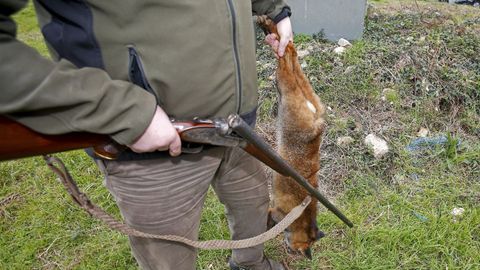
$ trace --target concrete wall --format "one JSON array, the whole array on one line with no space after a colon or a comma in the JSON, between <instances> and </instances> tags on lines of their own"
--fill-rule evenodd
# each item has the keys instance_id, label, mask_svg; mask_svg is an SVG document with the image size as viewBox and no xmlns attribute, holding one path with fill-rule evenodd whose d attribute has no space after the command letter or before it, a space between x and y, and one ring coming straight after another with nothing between
<instances>
[{"instance_id":1,"label":"concrete wall","mask_svg":"<svg viewBox=\"0 0 480 270\"><path fill-rule=\"evenodd\" d=\"M286 0L292 9L292 22L295 33L315 34L323 30L327 39L335 41L342 37L351 40L359 39L362 35L364 27L364 19L367 5L365 0Z\"/></svg>"}]
</instances>

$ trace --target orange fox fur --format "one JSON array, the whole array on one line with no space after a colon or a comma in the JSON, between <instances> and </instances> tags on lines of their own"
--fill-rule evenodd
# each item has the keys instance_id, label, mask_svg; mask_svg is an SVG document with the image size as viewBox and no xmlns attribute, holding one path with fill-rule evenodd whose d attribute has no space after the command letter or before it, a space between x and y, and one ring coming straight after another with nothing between
<instances>
[{"instance_id":1,"label":"orange fox fur","mask_svg":"<svg viewBox=\"0 0 480 270\"><path fill-rule=\"evenodd\" d=\"M279 105L277 138L279 154L315 187L318 187L317 173L320 168L319 161L319 149L325 124L324 117L325 109L319 98L314 92L308 80L302 70L297 58L297 53L291 41L286 48L285 55L278 60L277 77L277 86L280 98ZM289 228L285 233L285 240L289 248L310 257L310 245L324 234L318 230L316 221L317 209L317 200L313 199L305 211ZM309 195L306 190L290 178L276 173L273 180L274 208L270 210L270 216L274 221L278 221L294 207L302 202L305 197ZM275 24L265 17L259 17L257 20L261 27L268 33L278 34Z\"/></svg>"}]
</instances>

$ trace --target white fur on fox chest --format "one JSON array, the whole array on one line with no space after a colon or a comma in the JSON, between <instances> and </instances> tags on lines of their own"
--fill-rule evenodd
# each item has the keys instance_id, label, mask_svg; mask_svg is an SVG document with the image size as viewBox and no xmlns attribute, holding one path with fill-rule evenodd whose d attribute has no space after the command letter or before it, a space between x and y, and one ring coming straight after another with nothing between
<instances>
[{"instance_id":1,"label":"white fur on fox chest","mask_svg":"<svg viewBox=\"0 0 480 270\"><path fill-rule=\"evenodd\" d=\"M314 113L318 112L317 111L317 110L313 104L309 101L307 99L306 104L309 110L313 112Z\"/></svg>"}]
</instances>

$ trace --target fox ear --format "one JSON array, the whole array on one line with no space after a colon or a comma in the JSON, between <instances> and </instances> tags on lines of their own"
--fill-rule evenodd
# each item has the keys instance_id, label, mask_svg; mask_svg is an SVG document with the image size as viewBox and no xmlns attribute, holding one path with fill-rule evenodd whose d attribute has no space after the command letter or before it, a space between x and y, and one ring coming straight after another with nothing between
<instances>
[{"instance_id":1,"label":"fox ear","mask_svg":"<svg viewBox=\"0 0 480 270\"><path fill-rule=\"evenodd\" d=\"M270 208L268 212L268 216L267 225L269 229L276 225L276 224L282 220L285 216L283 212L277 208Z\"/></svg>"}]
</instances>

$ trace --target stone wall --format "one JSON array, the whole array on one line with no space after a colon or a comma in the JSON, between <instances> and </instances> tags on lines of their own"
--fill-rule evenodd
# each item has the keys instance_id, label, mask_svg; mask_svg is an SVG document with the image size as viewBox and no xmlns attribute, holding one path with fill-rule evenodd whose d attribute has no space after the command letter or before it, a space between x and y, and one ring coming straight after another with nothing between
<instances>
[{"instance_id":1,"label":"stone wall","mask_svg":"<svg viewBox=\"0 0 480 270\"><path fill-rule=\"evenodd\" d=\"M335 41L341 38L345 38L349 40L353 40L361 38L364 27L364 19L366 11L366 0L286 0L291 7L293 14L291 19L295 33L315 34L323 30L326 38L330 40Z\"/></svg>"}]
</instances>

